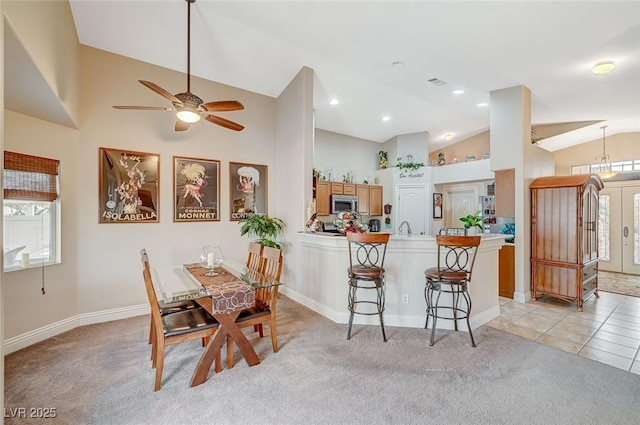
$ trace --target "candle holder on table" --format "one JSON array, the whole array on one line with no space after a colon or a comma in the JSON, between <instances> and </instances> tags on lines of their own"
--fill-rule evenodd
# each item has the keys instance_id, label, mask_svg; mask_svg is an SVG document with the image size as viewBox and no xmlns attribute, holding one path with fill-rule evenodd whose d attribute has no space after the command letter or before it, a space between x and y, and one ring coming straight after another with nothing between
<instances>
[{"instance_id":1,"label":"candle holder on table","mask_svg":"<svg viewBox=\"0 0 640 425\"><path fill-rule=\"evenodd\" d=\"M220 246L214 245L207 245L202 248L200 256L200 263L203 268L210 269L204 276L216 276L220 274L215 271L216 268L221 267L224 261L224 257Z\"/></svg>"}]
</instances>

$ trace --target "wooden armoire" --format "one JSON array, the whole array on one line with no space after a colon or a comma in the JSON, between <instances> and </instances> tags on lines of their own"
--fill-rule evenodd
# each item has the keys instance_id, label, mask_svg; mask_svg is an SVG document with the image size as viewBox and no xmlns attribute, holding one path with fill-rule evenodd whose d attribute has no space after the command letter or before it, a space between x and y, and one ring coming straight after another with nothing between
<instances>
[{"instance_id":1,"label":"wooden armoire","mask_svg":"<svg viewBox=\"0 0 640 425\"><path fill-rule=\"evenodd\" d=\"M598 232L599 192L603 187L603 182L597 174L583 174L579 175L540 177L531 183L531 293L534 300L539 296L544 295L575 301L582 312L584 300L594 294L598 297Z\"/></svg>"}]
</instances>

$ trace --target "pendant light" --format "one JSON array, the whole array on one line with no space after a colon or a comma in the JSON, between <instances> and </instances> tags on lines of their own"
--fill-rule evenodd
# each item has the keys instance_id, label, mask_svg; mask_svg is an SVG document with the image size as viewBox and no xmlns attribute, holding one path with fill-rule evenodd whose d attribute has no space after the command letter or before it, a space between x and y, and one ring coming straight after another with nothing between
<instances>
[{"instance_id":1,"label":"pendant light","mask_svg":"<svg viewBox=\"0 0 640 425\"><path fill-rule=\"evenodd\" d=\"M610 156L606 153L605 131L607 127L606 125L601 127L603 134L602 140L603 142L603 152L601 156L596 156L596 160L600 161L597 174L603 179L607 179L614 176L618 173L612 170L612 165L610 160Z\"/></svg>"}]
</instances>

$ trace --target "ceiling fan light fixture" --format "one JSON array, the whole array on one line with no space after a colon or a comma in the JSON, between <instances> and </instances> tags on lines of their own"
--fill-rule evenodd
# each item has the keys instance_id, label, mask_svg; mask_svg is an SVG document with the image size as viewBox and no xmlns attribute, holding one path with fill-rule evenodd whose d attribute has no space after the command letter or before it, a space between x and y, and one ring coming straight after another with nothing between
<instances>
[{"instance_id":1,"label":"ceiling fan light fixture","mask_svg":"<svg viewBox=\"0 0 640 425\"><path fill-rule=\"evenodd\" d=\"M195 112L188 108L182 108L179 109L176 115L178 119L179 119L184 122L189 123L193 123L198 122L201 118L199 114Z\"/></svg>"},{"instance_id":2,"label":"ceiling fan light fixture","mask_svg":"<svg viewBox=\"0 0 640 425\"><path fill-rule=\"evenodd\" d=\"M615 65L614 62L610 61L604 61L602 62L596 63L592 69L592 73L599 75L607 74L615 69Z\"/></svg>"}]
</instances>

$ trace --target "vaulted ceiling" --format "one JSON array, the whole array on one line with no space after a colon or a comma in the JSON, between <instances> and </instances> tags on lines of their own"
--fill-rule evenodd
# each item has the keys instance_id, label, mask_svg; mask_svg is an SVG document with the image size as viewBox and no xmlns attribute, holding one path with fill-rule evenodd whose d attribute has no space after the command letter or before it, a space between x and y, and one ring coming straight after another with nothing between
<instances>
[{"instance_id":1,"label":"vaulted ceiling","mask_svg":"<svg viewBox=\"0 0 640 425\"><path fill-rule=\"evenodd\" d=\"M536 125L585 122L585 126L546 139L541 146L551 151L598 139L602 134L601 125L608 124L607 135L640 131L640 2L592 2L374 1L217 1L197 0L192 6L191 74L276 98L304 65L314 69L316 78L314 97L315 121L318 128L382 143L395 135L429 131L432 151L489 129L490 107L477 105L490 102L490 92L523 84L532 91L532 123ZM83 44L186 73L187 4L185 0L143 1L70 1L79 41ZM614 60L617 69L606 75L593 75L590 67L603 60ZM175 94L185 87L163 87ZM333 97L341 102L336 106L328 104ZM447 141L442 138L447 133L454 135ZM464 90L464 94L453 94L453 90ZM166 106L159 97L157 106ZM141 97L146 89L140 85Z\"/></svg>"}]
</instances>

